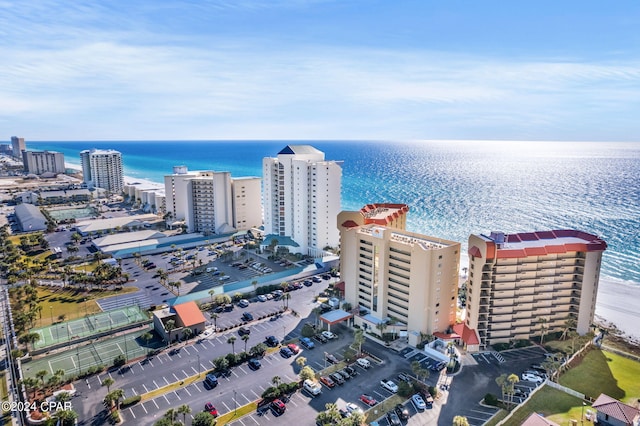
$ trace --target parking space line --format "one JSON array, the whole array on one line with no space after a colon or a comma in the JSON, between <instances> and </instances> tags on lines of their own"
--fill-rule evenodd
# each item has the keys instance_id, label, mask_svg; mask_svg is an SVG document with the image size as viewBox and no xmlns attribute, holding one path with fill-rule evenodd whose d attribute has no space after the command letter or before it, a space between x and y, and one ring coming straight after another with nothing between
<instances>
[{"instance_id":1,"label":"parking space line","mask_svg":"<svg viewBox=\"0 0 640 426\"><path fill-rule=\"evenodd\" d=\"M177 391L175 391L173 392L178 399L179 400L181 400L181 398L178 394Z\"/></svg>"},{"instance_id":2,"label":"parking space line","mask_svg":"<svg viewBox=\"0 0 640 426\"><path fill-rule=\"evenodd\" d=\"M131 388L131 392L132 392L134 396L137 395L136 390L135 392L135 388Z\"/></svg>"},{"instance_id":3,"label":"parking space line","mask_svg":"<svg viewBox=\"0 0 640 426\"><path fill-rule=\"evenodd\" d=\"M373 390L373 394L374 393L378 396L383 399L385 399L388 397L386 396L381 394L375 390Z\"/></svg>"},{"instance_id":4,"label":"parking space line","mask_svg":"<svg viewBox=\"0 0 640 426\"><path fill-rule=\"evenodd\" d=\"M265 357L264 359L263 357L263 360L268 362L269 364L273 364L272 363L269 359L269 357Z\"/></svg>"},{"instance_id":5,"label":"parking space line","mask_svg":"<svg viewBox=\"0 0 640 426\"><path fill-rule=\"evenodd\" d=\"M167 379L168 378L164 377L163 378L165 381L168 386L170 383Z\"/></svg>"},{"instance_id":6,"label":"parking space line","mask_svg":"<svg viewBox=\"0 0 640 426\"><path fill-rule=\"evenodd\" d=\"M143 388L145 389L145 393L148 393L149 391L145 384L143 382Z\"/></svg>"},{"instance_id":7,"label":"parking space line","mask_svg":"<svg viewBox=\"0 0 640 426\"><path fill-rule=\"evenodd\" d=\"M255 395L257 399L260 399L260 397L256 392L251 389L251 392Z\"/></svg>"},{"instance_id":8,"label":"parking space line","mask_svg":"<svg viewBox=\"0 0 640 426\"><path fill-rule=\"evenodd\" d=\"M187 395L192 396L187 387L184 388L184 390L189 394Z\"/></svg>"},{"instance_id":9,"label":"parking space line","mask_svg":"<svg viewBox=\"0 0 640 426\"><path fill-rule=\"evenodd\" d=\"M130 413L133 417L135 419L136 417L132 409L133 408L129 408Z\"/></svg>"},{"instance_id":10,"label":"parking space line","mask_svg":"<svg viewBox=\"0 0 640 426\"><path fill-rule=\"evenodd\" d=\"M143 405L145 404L141 404L142 407L145 412L145 414L148 414L148 412L145 406Z\"/></svg>"},{"instance_id":11,"label":"parking space line","mask_svg":"<svg viewBox=\"0 0 640 426\"><path fill-rule=\"evenodd\" d=\"M203 392L202 391L195 383L191 385L199 392Z\"/></svg>"},{"instance_id":12,"label":"parking space line","mask_svg":"<svg viewBox=\"0 0 640 426\"><path fill-rule=\"evenodd\" d=\"M222 403L225 407L228 413L229 412L231 411L229 407L223 400Z\"/></svg>"},{"instance_id":13,"label":"parking space line","mask_svg":"<svg viewBox=\"0 0 640 426\"><path fill-rule=\"evenodd\" d=\"M185 346L184 345L183 349L186 353L187 352L188 355L190 355L190 353L187 348L189 347Z\"/></svg>"},{"instance_id":14,"label":"parking space line","mask_svg":"<svg viewBox=\"0 0 640 426\"><path fill-rule=\"evenodd\" d=\"M161 364L163 364L163 362L160 356L159 355L158 360L160 363Z\"/></svg>"},{"instance_id":15,"label":"parking space line","mask_svg":"<svg viewBox=\"0 0 640 426\"><path fill-rule=\"evenodd\" d=\"M154 384L156 387L156 389L159 388L158 384L154 381L156 380L152 380Z\"/></svg>"},{"instance_id":16,"label":"parking space line","mask_svg":"<svg viewBox=\"0 0 640 426\"><path fill-rule=\"evenodd\" d=\"M163 395L163 396L165 400L167 403L167 404L171 404L170 403L167 397L166 398L166 394Z\"/></svg>"},{"instance_id":17,"label":"parking space line","mask_svg":"<svg viewBox=\"0 0 640 426\"><path fill-rule=\"evenodd\" d=\"M198 370L194 369L196 368L192 366L191 367L194 372L194 373L198 373Z\"/></svg>"},{"instance_id":18,"label":"parking space line","mask_svg":"<svg viewBox=\"0 0 640 426\"><path fill-rule=\"evenodd\" d=\"M259 424L259 423L253 416L249 416L249 418L251 418L258 426Z\"/></svg>"},{"instance_id":19,"label":"parking space line","mask_svg":"<svg viewBox=\"0 0 640 426\"><path fill-rule=\"evenodd\" d=\"M190 347L195 350L197 352L199 352L198 348L195 346Z\"/></svg>"},{"instance_id":20,"label":"parking space line","mask_svg":"<svg viewBox=\"0 0 640 426\"><path fill-rule=\"evenodd\" d=\"M246 375L247 373L242 366L237 367Z\"/></svg>"},{"instance_id":21,"label":"parking space line","mask_svg":"<svg viewBox=\"0 0 640 426\"><path fill-rule=\"evenodd\" d=\"M190 375L186 373L184 369L182 371L185 376L185 378L188 378L189 376Z\"/></svg>"},{"instance_id":22,"label":"parking space line","mask_svg":"<svg viewBox=\"0 0 640 426\"><path fill-rule=\"evenodd\" d=\"M243 394L241 394L243 398L244 397L247 401L249 403L253 402Z\"/></svg>"},{"instance_id":23,"label":"parking space line","mask_svg":"<svg viewBox=\"0 0 640 426\"><path fill-rule=\"evenodd\" d=\"M177 381L179 381L180 380L175 373L172 373L174 377L176 380Z\"/></svg>"},{"instance_id":24,"label":"parking space line","mask_svg":"<svg viewBox=\"0 0 640 426\"><path fill-rule=\"evenodd\" d=\"M237 373L233 370L231 370L231 372L234 376L239 377Z\"/></svg>"},{"instance_id":25,"label":"parking space line","mask_svg":"<svg viewBox=\"0 0 640 426\"><path fill-rule=\"evenodd\" d=\"M159 409L159 407L156 401L155 400L154 398L152 401L156 407L156 409Z\"/></svg>"},{"instance_id":26,"label":"parking space line","mask_svg":"<svg viewBox=\"0 0 640 426\"><path fill-rule=\"evenodd\" d=\"M137 365L139 365L142 370L144 371L144 368L140 362L138 362Z\"/></svg>"}]
</instances>

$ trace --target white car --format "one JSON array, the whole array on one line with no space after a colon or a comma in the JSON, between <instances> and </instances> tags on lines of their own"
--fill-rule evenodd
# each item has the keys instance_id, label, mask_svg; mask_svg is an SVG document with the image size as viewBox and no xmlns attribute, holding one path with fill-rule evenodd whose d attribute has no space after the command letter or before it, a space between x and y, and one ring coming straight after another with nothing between
<instances>
[{"instance_id":1,"label":"white car","mask_svg":"<svg viewBox=\"0 0 640 426\"><path fill-rule=\"evenodd\" d=\"M350 415L354 412L358 412L362 414L364 414L364 411L358 406L354 403L350 402L346 404L346 410L348 414L349 415Z\"/></svg>"},{"instance_id":2,"label":"white car","mask_svg":"<svg viewBox=\"0 0 640 426\"><path fill-rule=\"evenodd\" d=\"M258 295L257 298L260 302L265 302L267 301L267 297L264 295Z\"/></svg>"},{"instance_id":3,"label":"white car","mask_svg":"<svg viewBox=\"0 0 640 426\"><path fill-rule=\"evenodd\" d=\"M358 365L359 365L363 368L368 369L371 365L370 361L368 359L364 358L358 358L357 361Z\"/></svg>"},{"instance_id":4,"label":"white car","mask_svg":"<svg viewBox=\"0 0 640 426\"><path fill-rule=\"evenodd\" d=\"M416 407L416 409L421 411L426 409L426 404L424 400L421 396L420 394L414 394L411 399Z\"/></svg>"},{"instance_id":5,"label":"white car","mask_svg":"<svg viewBox=\"0 0 640 426\"><path fill-rule=\"evenodd\" d=\"M382 380L380 383L382 387L393 393L396 393L398 390L398 386L391 380Z\"/></svg>"},{"instance_id":6,"label":"white car","mask_svg":"<svg viewBox=\"0 0 640 426\"><path fill-rule=\"evenodd\" d=\"M322 334L325 338L330 339L334 339L338 337L333 333L329 331L325 330L326 331L322 331Z\"/></svg>"},{"instance_id":7,"label":"white car","mask_svg":"<svg viewBox=\"0 0 640 426\"><path fill-rule=\"evenodd\" d=\"M523 380L532 382L538 384L540 384L545 380L541 377L533 374L527 373L523 373L521 377L522 379Z\"/></svg>"}]
</instances>

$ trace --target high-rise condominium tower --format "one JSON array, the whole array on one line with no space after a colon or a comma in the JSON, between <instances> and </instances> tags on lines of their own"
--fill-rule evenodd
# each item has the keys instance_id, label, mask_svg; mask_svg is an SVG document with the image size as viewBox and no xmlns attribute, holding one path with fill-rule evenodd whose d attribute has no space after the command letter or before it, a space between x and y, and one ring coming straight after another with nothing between
<instances>
[{"instance_id":1,"label":"high-rise condominium tower","mask_svg":"<svg viewBox=\"0 0 640 426\"><path fill-rule=\"evenodd\" d=\"M469 275L467 301L466 326L477 331L481 341L480 349L492 344L530 338L551 332L563 331L569 325L580 334L588 332L594 316L602 255L607 244L596 236L576 230L554 230L505 235L501 232L493 232L489 235L470 235L469 240Z\"/></svg>"},{"instance_id":2,"label":"high-rise condominium tower","mask_svg":"<svg viewBox=\"0 0 640 426\"><path fill-rule=\"evenodd\" d=\"M263 158L263 193L265 234L277 237L289 237L300 247L291 247L292 251L315 255L327 246L337 247L339 243L339 235L336 225L336 217L340 211L341 201L341 190L342 162L325 160L324 153L309 145L288 145L277 154L277 158Z\"/></svg>"},{"instance_id":3,"label":"high-rise condominium tower","mask_svg":"<svg viewBox=\"0 0 640 426\"><path fill-rule=\"evenodd\" d=\"M119 151L111 150L92 149L81 151L80 155L84 182L91 186L101 188L113 193L120 193L123 189L124 185L122 155Z\"/></svg>"}]
</instances>

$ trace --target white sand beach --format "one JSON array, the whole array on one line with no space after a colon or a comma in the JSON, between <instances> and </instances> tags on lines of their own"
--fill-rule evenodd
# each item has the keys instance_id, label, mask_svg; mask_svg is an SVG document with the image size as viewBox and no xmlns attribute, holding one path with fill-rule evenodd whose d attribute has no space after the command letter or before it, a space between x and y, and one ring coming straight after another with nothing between
<instances>
[{"instance_id":1,"label":"white sand beach","mask_svg":"<svg viewBox=\"0 0 640 426\"><path fill-rule=\"evenodd\" d=\"M640 300L640 286L619 282L602 276L600 280L596 305L596 322L604 320L605 324L609 322L626 335L628 339L640 343L640 309L637 307Z\"/></svg>"}]
</instances>

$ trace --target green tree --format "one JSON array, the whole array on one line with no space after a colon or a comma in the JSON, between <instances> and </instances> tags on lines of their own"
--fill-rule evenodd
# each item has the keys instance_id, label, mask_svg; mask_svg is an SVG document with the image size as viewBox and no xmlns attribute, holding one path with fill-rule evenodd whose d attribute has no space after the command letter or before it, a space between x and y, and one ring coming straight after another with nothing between
<instances>
[{"instance_id":1,"label":"green tree","mask_svg":"<svg viewBox=\"0 0 640 426\"><path fill-rule=\"evenodd\" d=\"M192 329L187 327L183 331L184 340L187 341L194 335L194 333Z\"/></svg>"},{"instance_id":2,"label":"green tree","mask_svg":"<svg viewBox=\"0 0 640 426\"><path fill-rule=\"evenodd\" d=\"M78 414L73 410L68 409L64 410L59 410L55 412L54 417L59 420L61 426L70 426L75 424L75 420L78 418Z\"/></svg>"},{"instance_id":3,"label":"green tree","mask_svg":"<svg viewBox=\"0 0 640 426\"><path fill-rule=\"evenodd\" d=\"M546 335L548 331L548 327L547 322L548 324L548 319L543 317L539 317L538 321L540 325L540 345L543 345L544 338Z\"/></svg>"},{"instance_id":4,"label":"green tree","mask_svg":"<svg viewBox=\"0 0 640 426\"><path fill-rule=\"evenodd\" d=\"M213 313L210 315L214 322L214 328L217 332L217 318L220 316L216 313Z\"/></svg>"},{"instance_id":5,"label":"green tree","mask_svg":"<svg viewBox=\"0 0 640 426\"><path fill-rule=\"evenodd\" d=\"M245 334L245 335L242 336L241 339L244 343L244 352L247 352L247 345L249 338L250 340L250 335Z\"/></svg>"},{"instance_id":6,"label":"green tree","mask_svg":"<svg viewBox=\"0 0 640 426\"><path fill-rule=\"evenodd\" d=\"M166 330L168 335L169 345L170 346L172 341L171 336L171 332L174 328L175 330L175 320L167 320L165 324L165 330Z\"/></svg>"},{"instance_id":7,"label":"green tree","mask_svg":"<svg viewBox=\"0 0 640 426\"><path fill-rule=\"evenodd\" d=\"M339 423L342 418L337 406L335 403L327 403L325 406L325 410L317 415L316 419L316 423L323 426L327 425L331 425Z\"/></svg>"},{"instance_id":8,"label":"green tree","mask_svg":"<svg viewBox=\"0 0 640 426\"><path fill-rule=\"evenodd\" d=\"M271 381L274 386L278 387L282 382L282 381L281 377L276 375L276 376L273 377Z\"/></svg>"},{"instance_id":9,"label":"green tree","mask_svg":"<svg viewBox=\"0 0 640 426\"><path fill-rule=\"evenodd\" d=\"M315 378L315 373L312 368L308 366L304 366L301 370L299 374L300 379L303 381L309 379L311 380Z\"/></svg>"},{"instance_id":10,"label":"green tree","mask_svg":"<svg viewBox=\"0 0 640 426\"><path fill-rule=\"evenodd\" d=\"M453 426L469 426L469 424L468 419L464 416L455 416L453 419Z\"/></svg>"},{"instance_id":11,"label":"green tree","mask_svg":"<svg viewBox=\"0 0 640 426\"><path fill-rule=\"evenodd\" d=\"M358 355L360 355L362 351L361 352L362 345L365 341L364 331L361 329L356 329L354 333L353 344L354 347L357 347Z\"/></svg>"},{"instance_id":12,"label":"green tree","mask_svg":"<svg viewBox=\"0 0 640 426\"><path fill-rule=\"evenodd\" d=\"M106 377L102 382L102 386L106 386L107 388L107 393L111 392L110 391L110 387L115 383L115 380L110 377Z\"/></svg>"},{"instance_id":13,"label":"green tree","mask_svg":"<svg viewBox=\"0 0 640 426\"><path fill-rule=\"evenodd\" d=\"M235 341L237 340L235 336L232 336L227 339L227 343L231 345L232 347L232 351L234 355L235 353L235 349L234 344L235 346Z\"/></svg>"},{"instance_id":14,"label":"green tree","mask_svg":"<svg viewBox=\"0 0 640 426\"><path fill-rule=\"evenodd\" d=\"M177 412L178 414L182 414L183 416L183 424L186 425L186 418L187 414L190 414L192 410L191 410L190 406L186 404L182 404L182 405L178 407Z\"/></svg>"},{"instance_id":15,"label":"green tree","mask_svg":"<svg viewBox=\"0 0 640 426\"><path fill-rule=\"evenodd\" d=\"M429 370L425 369L421 365L418 361L413 361L411 364L411 369L414 374L419 380L424 381L429 377Z\"/></svg>"},{"instance_id":16,"label":"green tree","mask_svg":"<svg viewBox=\"0 0 640 426\"><path fill-rule=\"evenodd\" d=\"M505 399L505 395L507 394L508 386L508 379L507 381L508 375L506 374L501 374L500 376L495 379L497 385L500 387L501 391L501 399L504 403Z\"/></svg>"},{"instance_id":17,"label":"green tree","mask_svg":"<svg viewBox=\"0 0 640 426\"><path fill-rule=\"evenodd\" d=\"M192 421L192 426L215 426L216 421L214 416L207 412L200 412L196 414L195 414Z\"/></svg>"},{"instance_id":18,"label":"green tree","mask_svg":"<svg viewBox=\"0 0 640 426\"><path fill-rule=\"evenodd\" d=\"M147 347L147 354L151 353L150 352L149 342L153 339L153 334L149 332L146 332L140 336L145 342L145 344Z\"/></svg>"}]
</instances>

